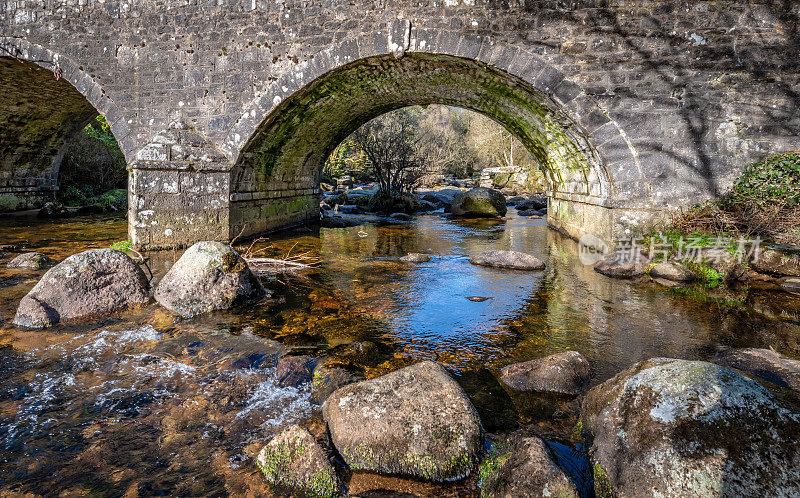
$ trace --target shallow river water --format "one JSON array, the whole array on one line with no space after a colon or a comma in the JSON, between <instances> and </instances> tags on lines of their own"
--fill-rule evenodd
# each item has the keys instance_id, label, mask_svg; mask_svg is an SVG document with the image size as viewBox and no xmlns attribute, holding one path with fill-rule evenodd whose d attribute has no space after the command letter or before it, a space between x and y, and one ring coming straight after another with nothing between
<instances>
[{"instance_id":1,"label":"shallow river water","mask_svg":"<svg viewBox=\"0 0 800 498\"><path fill-rule=\"evenodd\" d=\"M573 348L590 360L597 384L640 360L656 356L710 359L720 346L771 347L791 357L800 358L800 296L774 291L671 289L652 282L629 282L603 277L578 261L576 243L545 227L544 221L514 215L503 221L454 221L435 214L416 217L411 223L328 229L301 229L273 236L257 246L266 257L306 254L318 260L318 267L301 275L267 279L273 297L236 309L180 321L154 303L95 321L70 323L42 331L19 330L10 324L17 304L44 272L7 270L4 263L16 252L5 253L0 274L0 495L15 493L109 496L198 495L264 495L266 488L252 460L264 442L286 425L298 421L323 440L324 425L306 387L278 388L272 378L275 359L283 353L323 356L369 379L426 358L447 366L472 399L492 440L521 427L570 446L577 417L576 403L508 392L496 381L500 367ZM0 221L0 244L19 246L13 251L38 250L58 259L89 248L105 247L126 237L126 220L116 217L86 217L55 221L9 215ZM345 476L350 493L381 495L389 490L422 496L475 494L475 479L444 485L358 473ZM489 248L525 251L544 259L548 266L543 272L522 272L475 267L466 258ZM148 266L157 281L180 252L147 253ZM426 252L436 255L428 264L404 265L395 259L409 252Z\"/></svg>"}]
</instances>

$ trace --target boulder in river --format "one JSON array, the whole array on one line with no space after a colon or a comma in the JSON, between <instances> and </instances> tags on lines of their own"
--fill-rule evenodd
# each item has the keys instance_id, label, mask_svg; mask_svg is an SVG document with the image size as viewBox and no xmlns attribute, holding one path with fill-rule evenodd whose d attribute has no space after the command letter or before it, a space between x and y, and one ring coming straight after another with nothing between
<instances>
[{"instance_id":1,"label":"boulder in river","mask_svg":"<svg viewBox=\"0 0 800 498\"><path fill-rule=\"evenodd\" d=\"M424 361L380 377L348 385L334 392L323 405L323 416L328 425L332 442L349 466L353 469L414 476L435 481L455 480L469 475L476 465L482 448L483 432L477 413L462 389L438 363Z\"/></svg>"},{"instance_id":2,"label":"boulder in river","mask_svg":"<svg viewBox=\"0 0 800 498\"><path fill-rule=\"evenodd\" d=\"M17 256L7 264L7 268L20 268L38 270L43 269L49 266L56 264L56 261L41 253L37 252L27 252Z\"/></svg>"},{"instance_id":3,"label":"boulder in river","mask_svg":"<svg viewBox=\"0 0 800 498\"><path fill-rule=\"evenodd\" d=\"M631 278L644 275L647 267L648 261L647 257L639 251L621 250L607 255L594 266L595 271L607 276L617 278Z\"/></svg>"},{"instance_id":4,"label":"boulder in river","mask_svg":"<svg viewBox=\"0 0 800 498\"><path fill-rule=\"evenodd\" d=\"M458 196L462 194L462 191L457 189L441 189L439 190L427 192L422 195L422 199L435 204L439 206L446 207Z\"/></svg>"},{"instance_id":5,"label":"boulder in river","mask_svg":"<svg viewBox=\"0 0 800 498\"><path fill-rule=\"evenodd\" d=\"M520 270L541 270L545 268L545 264L536 257L529 254L514 251L496 250L489 250L473 256L469 260L473 265Z\"/></svg>"},{"instance_id":6,"label":"boulder in river","mask_svg":"<svg viewBox=\"0 0 800 498\"><path fill-rule=\"evenodd\" d=\"M412 216L406 213L401 212L397 212L389 215L389 218L399 221L410 221L412 218Z\"/></svg>"},{"instance_id":7,"label":"boulder in river","mask_svg":"<svg viewBox=\"0 0 800 498\"><path fill-rule=\"evenodd\" d=\"M479 473L481 492L481 497L561 497L566 498L579 496L577 488L564 471L556 464L554 456L543 440L535 436L524 437L516 434L499 450L487 456L480 466Z\"/></svg>"},{"instance_id":8,"label":"boulder in river","mask_svg":"<svg viewBox=\"0 0 800 498\"><path fill-rule=\"evenodd\" d=\"M13 321L15 325L34 328L41 328L53 325L59 322L82 316L104 314L125 306L143 305L149 301L149 286L147 277L139 266L129 257L122 252L111 249L93 249L71 256L47 271L33 288L21 301Z\"/></svg>"},{"instance_id":9,"label":"boulder in river","mask_svg":"<svg viewBox=\"0 0 800 498\"><path fill-rule=\"evenodd\" d=\"M452 200L448 208L449 212L456 216L467 217L504 217L507 211L505 199L504 195L498 191L493 189L482 187L476 187L457 196Z\"/></svg>"},{"instance_id":10,"label":"boulder in river","mask_svg":"<svg viewBox=\"0 0 800 498\"><path fill-rule=\"evenodd\" d=\"M501 381L508 386L516 390L522 391L545 392L573 396L579 395L592 377L592 370L587 360L579 353L575 351L566 351L545 357L506 366L501 370Z\"/></svg>"},{"instance_id":11,"label":"boulder in river","mask_svg":"<svg viewBox=\"0 0 800 498\"><path fill-rule=\"evenodd\" d=\"M311 397L313 402L321 405L336 390L346 385L354 383L358 380L353 374L341 367L334 367L326 365L321 365L314 369L313 378L311 385Z\"/></svg>"},{"instance_id":12,"label":"boulder in river","mask_svg":"<svg viewBox=\"0 0 800 498\"><path fill-rule=\"evenodd\" d=\"M800 277L800 256L785 253L769 248L761 248L754 254L750 264L753 269L762 273Z\"/></svg>"},{"instance_id":13,"label":"boulder in river","mask_svg":"<svg viewBox=\"0 0 800 498\"><path fill-rule=\"evenodd\" d=\"M399 258L400 261L406 263L422 263L427 262L431 260L431 256L429 254L419 253L410 253L406 255Z\"/></svg>"},{"instance_id":14,"label":"boulder in river","mask_svg":"<svg viewBox=\"0 0 800 498\"><path fill-rule=\"evenodd\" d=\"M515 206L517 210L539 210L547 208L547 197L533 197L528 199L518 202Z\"/></svg>"},{"instance_id":15,"label":"boulder in river","mask_svg":"<svg viewBox=\"0 0 800 498\"><path fill-rule=\"evenodd\" d=\"M679 282L683 282L695 280L695 275L685 265L675 262L665 261L654 265L649 270L649 275L654 278L659 278Z\"/></svg>"},{"instance_id":16,"label":"boulder in river","mask_svg":"<svg viewBox=\"0 0 800 498\"><path fill-rule=\"evenodd\" d=\"M522 210L517 212L518 216L529 217L537 218L541 217L538 210L530 209L528 210Z\"/></svg>"},{"instance_id":17,"label":"boulder in river","mask_svg":"<svg viewBox=\"0 0 800 498\"><path fill-rule=\"evenodd\" d=\"M332 465L328 459L325 451L308 431L295 424L287 428L268 442L259 453L256 462L268 482L272 485L287 489L305 496L320 497L333 497L338 495L340 487L339 480Z\"/></svg>"},{"instance_id":18,"label":"boulder in river","mask_svg":"<svg viewBox=\"0 0 800 498\"><path fill-rule=\"evenodd\" d=\"M731 348L720 352L716 357L716 361L779 385L800 392L800 361L790 358L770 349L748 348Z\"/></svg>"},{"instance_id":19,"label":"boulder in river","mask_svg":"<svg viewBox=\"0 0 800 498\"><path fill-rule=\"evenodd\" d=\"M156 300L164 307L186 318L191 317L214 310L227 309L249 299L264 297L267 293L257 277L253 275L243 258L229 246L218 242L205 241L194 244L174 264L158 284L155 293Z\"/></svg>"},{"instance_id":20,"label":"boulder in river","mask_svg":"<svg viewBox=\"0 0 800 498\"><path fill-rule=\"evenodd\" d=\"M595 484L604 483L621 496L795 496L800 488L800 447L796 444L800 429L800 415L791 411L759 384L725 367L702 361L656 358L641 362L600 385L589 390L583 402L582 419L584 430L594 438L590 452L595 464Z\"/></svg>"}]
</instances>

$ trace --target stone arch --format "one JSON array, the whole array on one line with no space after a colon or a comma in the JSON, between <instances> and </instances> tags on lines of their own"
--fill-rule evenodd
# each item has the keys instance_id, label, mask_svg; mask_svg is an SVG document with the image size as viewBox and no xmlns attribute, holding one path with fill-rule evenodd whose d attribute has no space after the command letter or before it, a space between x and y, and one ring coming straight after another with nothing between
<instances>
[{"instance_id":1,"label":"stone arch","mask_svg":"<svg viewBox=\"0 0 800 498\"><path fill-rule=\"evenodd\" d=\"M4 172L0 180L0 207L9 210L35 206L43 200L51 196L58 187L57 181L61 159L68 139L80 130L99 113L105 116L127 160L133 155L130 131L119 109L96 81L71 59L53 51L20 38L0 37L0 82L7 105L0 107L3 117L0 129L3 145L0 149L0 171Z\"/></svg>"},{"instance_id":2,"label":"stone arch","mask_svg":"<svg viewBox=\"0 0 800 498\"><path fill-rule=\"evenodd\" d=\"M254 233L316 216L310 197L318 193L312 167L291 171L291 165L321 163L336 144L366 120L396 108L417 104L443 103L480 111L504 125L530 148L552 180L551 223L576 237L588 231L613 239L616 228L610 212L615 202L615 182L643 179L636 153L623 131L580 86L530 52L480 36L449 37L433 31L413 29L408 21L389 22L386 34L360 38L327 48L282 74L248 108L231 129L221 148L235 161L231 183L231 214L232 232ZM478 88L447 94L443 85L416 98L397 98L389 92L378 96L385 101L362 106L370 97L355 97L352 90L360 77L393 78L391 85L402 86L403 71L413 79L415 74L427 71L429 82L436 78L436 66L446 67L447 76L468 74ZM352 117L330 132L310 115L312 105L320 109L348 108L334 102L336 92L363 100L351 106ZM315 130L313 143L303 148L296 143L303 122L311 123L306 131ZM504 107L491 109L477 99L487 99ZM502 98L489 99L493 85L498 93L510 92ZM650 193L643 189L626 195L646 197ZM456 90L456 85L450 85L448 92Z\"/></svg>"}]
</instances>

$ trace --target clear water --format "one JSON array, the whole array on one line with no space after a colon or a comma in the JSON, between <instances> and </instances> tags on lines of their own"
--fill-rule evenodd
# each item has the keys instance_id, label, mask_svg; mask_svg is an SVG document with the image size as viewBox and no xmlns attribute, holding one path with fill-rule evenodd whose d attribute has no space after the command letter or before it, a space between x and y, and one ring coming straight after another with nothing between
<instances>
[{"instance_id":1,"label":"clear water","mask_svg":"<svg viewBox=\"0 0 800 498\"><path fill-rule=\"evenodd\" d=\"M300 422L323 440L324 426L306 388L278 388L272 379L275 358L282 353L318 355L369 379L423 359L433 359L448 367L470 396L493 440L520 426L573 448L572 431L578 411L577 402L508 392L496 380L504 365L570 349L582 352L594 367L596 384L640 360L655 356L708 359L722 346L772 347L789 356L800 357L800 296L764 290L672 290L652 282L636 283L605 278L577 261L575 243L546 228L543 221L511 215L504 221L455 221L433 214L418 217L410 224L378 225L369 223L346 229L303 229L281 234L258 246L266 257L305 253L319 259L319 267L300 276L267 279L274 298L188 320L178 320L154 303L90 322L73 322L43 331L19 330L10 324L18 302L43 273L0 268L0 493L123 495L260 495L267 491L252 459L266 440L289 423ZM124 218L90 217L51 221L9 216L0 221L0 243L43 252L58 259L92 247L105 247L127 236ZM474 494L475 480L441 485L363 473L344 475L352 494L387 489L424 496ZM523 272L475 267L466 258L491 248L523 250L547 261L543 272ZM148 253L148 264L157 281L179 252ZM436 255L428 264L404 265L395 258L409 252L426 252Z\"/></svg>"}]
</instances>

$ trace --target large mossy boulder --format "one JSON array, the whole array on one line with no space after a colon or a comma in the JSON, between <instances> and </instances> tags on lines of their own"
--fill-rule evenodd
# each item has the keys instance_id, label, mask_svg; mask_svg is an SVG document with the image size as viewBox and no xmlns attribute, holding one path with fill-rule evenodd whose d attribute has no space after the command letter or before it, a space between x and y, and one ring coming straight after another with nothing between
<instances>
[{"instance_id":1,"label":"large mossy boulder","mask_svg":"<svg viewBox=\"0 0 800 498\"><path fill-rule=\"evenodd\" d=\"M149 300L149 285L147 277L139 266L130 257L119 251L111 249L93 249L69 257L46 272L41 279L21 301L13 321L15 325L33 328L43 328L60 322L79 317L104 314L121 308L146 304Z\"/></svg>"},{"instance_id":2,"label":"large mossy boulder","mask_svg":"<svg viewBox=\"0 0 800 498\"><path fill-rule=\"evenodd\" d=\"M727 368L707 362L657 358L641 362L587 392L583 405L582 419L584 428L593 439L591 454L595 464L595 483L604 483L621 496L796 496L800 487L800 415L789 410L759 384Z\"/></svg>"},{"instance_id":3,"label":"large mossy boulder","mask_svg":"<svg viewBox=\"0 0 800 498\"><path fill-rule=\"evenodd\" d=\"M456 196L449 205L448 211L456 216L465 217L504 217L507 211L505 196L500 192L496 190L484 187L477 187Z\"/></svg>"},{"instance_id":4,"label":"large mossy boulder","mask_svg":"<svg viewBox=\"0 0 800 498\"><path fill-rule=\"evenodd\" d=\"M297 425L292 425L276 436L259 452L256 462L269 484L279 487L278 491L288 490L293 495L325 498L337 496L340 488L339 480L325 452L309 432Z\"/></svg>"},{"instance_id":5,"label":"large mossy boulder","mask_svg":"<svg viewBox=\"0 0 800 498\"><path fill-rule=\"evenodd\" d=\"M506 366L501 370L501 382L515 390L533 392L545 392L569 396L576 396L581 393L591 378L592 372L589 362L579 353L575 351L566 351L545 357Z\"/></svg>"},{"instance_id":6,"label":"large mossy boulder","mask_svg":"<svg viewBox=\"0 0 800 498\"><path fill-rule=\"evenodd\" d=\"M575 485L568 476L557 464L554 456L543 440L535 436L523 436L516 434L484 459L479 469L481 496L486 498L503 497L541 497L576 498L580 495Z\"/></svg>"},{"instance_id":7,"label":"large mossy boulder","mask_svg":"<svg viewBox=\"0 0 800 498\"><path fill-rule=\"evenodd\" d=\"M469 475L476 465L482 448L483 432L477 413L464 392L441 365L430 361L424 361L380 377L348 385L335 391L324 403L323 416L329 428L333 444L352 469L413 476L435 481L455 480Z\"/></svg>"},{"instance_id":8,"label":"large mossy boulder","mask_svg":"<svg viewBox=\"0 0 800 498\"><path fill-rule=\"evenodd\" d=\"M252 273L243 258L229 246L218 242L198 242L190 247L162 278L155 291L155 299L164 307L186 318L191 317L214 310L227 309L244 301L265 296L267 293L260 281Z\"/></svg>"}]
</instances>

